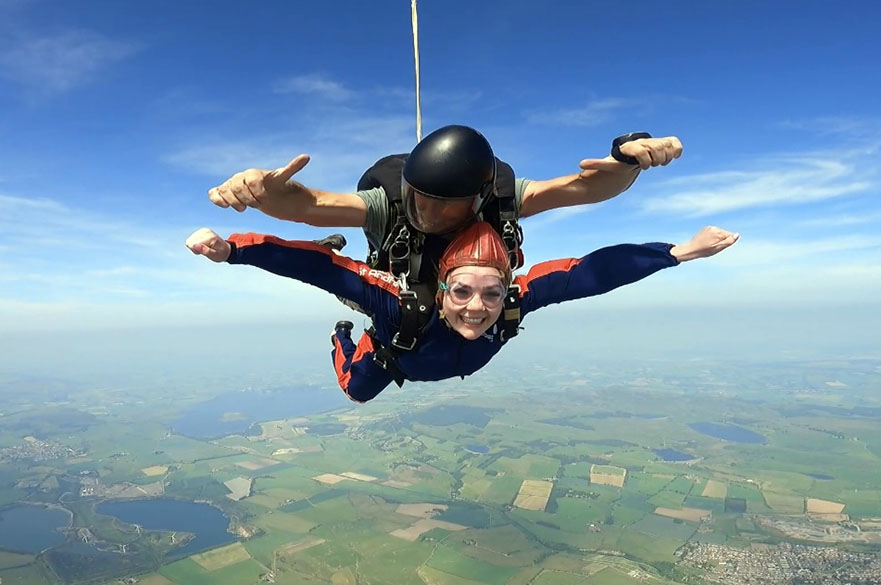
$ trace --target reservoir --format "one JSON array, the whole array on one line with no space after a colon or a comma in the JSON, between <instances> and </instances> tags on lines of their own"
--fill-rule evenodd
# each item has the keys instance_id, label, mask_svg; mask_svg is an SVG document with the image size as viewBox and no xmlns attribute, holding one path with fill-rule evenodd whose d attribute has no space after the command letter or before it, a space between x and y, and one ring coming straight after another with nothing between
<instances>
[{"instance_id":1,"label":"reservoir","mask_svg":"<svg viewBox=\"0 0 881 585\"><path fill-rule=\"evenodd\" d=\"M485 454L489 453L489 447L482 445L465 445L464 448L467 451L474 454Z\"/></svg>"},{"instance_id":2,"label":"reservoir","mask_svg":"<svg viewBox=\"0 0 881 585\"><path fill-rule=\"evenodd\" d=\"M67 528L70 524L72 516L68 511L62 509L39 506L18 506L0 512L0 549L18 552L35 554L47 549L57 546L64 542L66 536L60 529Z\"/></svg>"},{"instance_id":3,"label":"reservoir","mask_svg":"<svg viewBox=\"0 0 881 585\"><path fill-rule=\"evenodd\" d=\"M827 474L815 473L807 473L806 475L815 479L827 481L830 481L835 479L835 477Z\"/></svg>"},{"instance_id":4,"label":"reservoir","mask_svg":"<svg viewBox=\"0 0 881 585\"><path fill-rule=\"evenodd\" d=\"M689 427L702 434L716 438L738 443L755 444L764 444L765 438L763 435L741 427L733 425L712 423L708 422L689 423Z\"/></svg>"},{"instance_id":5,"label":"reservoir","mask_svg":"<svg viewBox=\"0 0 881 585\"><path fill-rule=\"evenodd\" d=\"M258 422L311 415L345 406L348 402L343 393L309 386L256 391L229 392L190 407L171 425L176 433L197 438L217 438L235 434L247 434L254 424ZM325 432L334 430L328 425Z\"/></svg>"},{"instance_id":6,"label":"reservoir","mask_svg":"<svg viewBox=\"0 0 881 585\"><path fill-rule=\"evenodd\" d=\"M183 547L172 552L171 556L176 557L189 555L236 541L236 536L227 531L229 520L220 510L207 504L167 499L154 499L107 502L100 503L96 509L98 513L115 517L126 523L139 525L142 529L172 532L187 532L197 535Z\"/></svg>"},{"instance_id":7,"label":"reservoir","mask_svg":"<svg viewBox=\"0 0 881 585\"><path fill-rule=\"evenodd\" d=\"M675 462L690 461L696 458L694 456L672 449L665 448L663 449L656 449L652 451L666 462Z\"/></svg>"}]
</instances>

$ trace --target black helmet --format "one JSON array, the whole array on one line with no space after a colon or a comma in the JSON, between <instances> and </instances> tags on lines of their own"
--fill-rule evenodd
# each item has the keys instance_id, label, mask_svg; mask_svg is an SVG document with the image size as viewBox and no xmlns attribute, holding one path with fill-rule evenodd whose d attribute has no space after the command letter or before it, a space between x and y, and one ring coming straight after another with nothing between
<instances>
[{"instance_id":1,"label":"black helmet","mask_svg":"<svg viewBox=\"0 0 881 585\"><path fill-rule=\"evenodd\" d=\"M488 142L484 136L472 128L458 125L451 125L440 128L427 136L412 150L404 165L402 176L402 199L407 216L413 226L427 233L445 233L460 228L471 220L481 209L495 188L496 167L494 154Z\"/></svg>"}]
</instances>

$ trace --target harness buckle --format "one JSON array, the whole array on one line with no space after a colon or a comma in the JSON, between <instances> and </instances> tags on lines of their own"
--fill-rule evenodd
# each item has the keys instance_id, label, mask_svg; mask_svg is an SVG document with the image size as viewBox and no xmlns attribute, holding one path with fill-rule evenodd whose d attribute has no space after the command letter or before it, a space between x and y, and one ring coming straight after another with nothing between
<instances>
[{"instance_id":1,"label":"harness buckle","mask_svg":"<svg viewBox=\"0 0 881 585\"><path fill-rule=\"evenodd\" d=\"M416 346L418 335L418 331L414 331L412 325L416 325L416 313L419 309L417 291L404 288L399 293L399 305L401 309L402 319L402 326L398 332L394 335L391 341L391 347L404 351L410 351ZM403 327L409 323L413 324L409 327Z\"/></svg>"},{"instance_id":2,"label":"harness buckle","mask_svg":"<svg viewBox=\"0 0 881 585\"><path fill-rule=\"evenodd\" d=\"M390 243L388 248L389 268L393 275L402 278L409 276L411 268L410 263L411 248L410 243L410 233L406 225L402 224L395 235L394 240Z\"/></svg>"},{"instance_id":3,"label":"harness buckle","mask_svg":"<svg viewBox=\"0 0 881 585\"><path fill-rule=\"evenodd\" d=\"M509 261L513 269L519 268L522 264L522 253L520 249L523 239L522 227L515 221L508 220L503 223L501 237L505 245L509 255Z\"/></svg>"},{"instance_id":4,"label":"harness buckle","mask_svg":"<svg viewBox=\"0 0 881 585\"><path fill-rule=\"evenodd\" d=\"M391 341L391 346L397 349L404 351L411 351L415 346L417 342L417 339L413 337L409 340L409 343L401 342L400 337L400 331L394 335Z\"/></svg>"}]
</instances>

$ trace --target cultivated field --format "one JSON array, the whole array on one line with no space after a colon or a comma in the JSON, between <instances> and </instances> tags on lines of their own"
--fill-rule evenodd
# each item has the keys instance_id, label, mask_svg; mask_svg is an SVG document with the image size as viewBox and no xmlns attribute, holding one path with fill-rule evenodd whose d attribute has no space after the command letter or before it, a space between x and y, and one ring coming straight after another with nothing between
<instances>
[{"instance_id":1,"label":"cultivated field","mask_svg":"<svg viewBox=\"0 0 881 585\"><path fill-rule=\"evenodd\" d=\"M416 541L423 534L429 531L437 528L449 531L458 531L465 530L466 527L458 524L430 519L420 519L406 529L397 529L390 532L391 535L409 541Z\"/></svg>"},{"instance_id":2,"label":"cultivated field","mask_svg":"<svg viewBox=\"0 0 881 585\"><path fill-rule=\"evenodd\" d=\"M842 513L845 507L845 504L837 502L811 498L805 498L805 509L807 513L824 514L838 514Z\"/></svg>"},{"instance_id":3,"label":"cultivated field","mask_svg":"<svg viewBox=\"0 0 881 585\"><path fill-rule=\"evenodd\" d=\"M353 472L344 472L340 474L340 475L346 478L352 479L357 481L372 482L377 480L377 478L369 475Z\"/></svg>"},{"instance_id":4,"label":"cultivated field","mask_svg":"<svg viewBox=\"0 0 881 585\"><path fill-rule=\"evenodd\" d=\"M712 511L693 508L672 509L659 507L655 509L654 513L657 515L677 519L686 520L692 522L699 522L705 518L709 518L712 517Z\"/></svg>"},{"instance_id":5,"label":"cultivated field","mask_svg":"<svg viewBox=\"0 0 881 585\"><path fill-rule=\"evenodd\" d=\"M350 478L335 474L331 473L323 474L313 477L314 480L319 482L325 484L333 485L350 479Z\"/></svg>"},{"instance_id":6,"label":"cultivated field","mask_svg":"<svg viewBox=\"0 0 881 585\"><path fill-rule=\"evenodd\" d=\"M226 496L230 499L236 501L240 500L249 496L252 488L252 479L248 478L237 477L224 482L224 485L232 492Z\"/></svg>"},{"instance_id":7,"label":"cultivated field","mask_svg":"<svg viewBox=\"0 0 881 585\"><path fill-rule=\"evenodd\" d=\"M448 509L448 506L440 504L417 503L415 504L401 504L396 507L395 512L399 514L420 518L431 518L438 513Z\"/></svg>"},{"instance_id":8,"label":"cultivated field","mask_svg":"<svg viewBox=\"0 0 881 585\"><path fill-rule=\"evenodd\" d=\"M245 469L252 471L275 465L276 465L280 462L270 459L261 459L257 460L240 461L236 463L236 465Z\"/></svg>"},{"instance_id":9,"label":"cultivated field","mask_svg":"<svg viewBox=\"0 0 881 585\"><path fill-rule=\"evenodd\" d=\"M607 485L618 487L623 487L627 473L627 469L608 465L602 465L592 464L590 471L590 481L592 484Z\"/></svg>"},{"instance_id":10,"label":"cultivated field","mask_svg":"<svg viewBox=\"0 0 881 585\"><path fill-rule=\"evenodd\" d=\"M534 480L524 480L521 486L518 494L513 503L514 507L531 510L544 510L546 506L553 489L553 482Z\"/></svg>"},{"instance_id":11,"label":"cultivated field","mask_svg":"<svg viewBox=\"0 0 881 585\"><path fill-rule=\"evenodd\" d=\"M727 484L723 482L711 479L707 481L707 482L701 494L702 497L707 497L711 498L724 499L727 495Z\"/></svg>"},{"instance_id":12,"label":"cultivated field","mask_svg":"<svg viewBox=\"0 0 881 585\"><path fill-rule=\"evenodd\" d=\"M246 549L239 542L200 554L192 555L191 559L208 571L213 571L252 558Z\"/></svg>"}]
</instances>

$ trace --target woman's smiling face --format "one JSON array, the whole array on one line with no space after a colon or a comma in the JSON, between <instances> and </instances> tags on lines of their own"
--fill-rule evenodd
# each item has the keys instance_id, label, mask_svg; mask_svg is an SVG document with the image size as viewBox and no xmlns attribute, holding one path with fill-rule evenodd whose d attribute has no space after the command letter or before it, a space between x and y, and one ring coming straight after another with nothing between
<instances>
[{"instance_id":1,"label":"woman's smiling face","mask_svg":"<svg viewBox=\"0 0 881 585\"><path fill-rule=\"evenodd\" d=\"M445 319L450 327L469 340L477 339L493 325L499 317L503 308L506 291L503 281L498 270L492 267L474 266L459 267L450 272L441 287L443 291L443 299L442 306Z\"/></svg>"}]
</instances>

